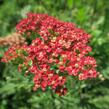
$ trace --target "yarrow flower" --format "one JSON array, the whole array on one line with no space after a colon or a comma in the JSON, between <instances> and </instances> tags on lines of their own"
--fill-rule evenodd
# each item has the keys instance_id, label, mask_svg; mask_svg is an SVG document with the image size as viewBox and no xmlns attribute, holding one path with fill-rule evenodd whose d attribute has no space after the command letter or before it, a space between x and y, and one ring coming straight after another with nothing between
<instances>
[{"instance_id":1,"label":"yarrow flower","mask_svg":"<svg viewBox=\"0 0 109 109\"><path fill-rule=\"evenodd\" d=\"M44 91L49 87L50 88L56 93L60 95L65 95L67 92L66 84L67 82L67 77L70 76L74 77L74 76L78 77L78 80L85 80L89 78L96 78L98 74L96 70L96 62L94 58L87 55L92 50L90 46L87 45L88 41L89 41L90 35L85 32L85 31L81 29L76 27L73 23L65 22L59 20L45 14L38 14L31 13L27 14L27 18L24 19L19 22L16 27L18 33L19 33L23 36L30 41L27 45L25 44L22 46L14 46L8 49L8 50L5 54L2 60L4 62L16 61L19 57L21 61L18 61L18 67L19 71L25 70L26 73L30 73L34 75L33 79L34 83L33 91L34 90L36 90L40 88Z\"/></svg>"}]
</instances>

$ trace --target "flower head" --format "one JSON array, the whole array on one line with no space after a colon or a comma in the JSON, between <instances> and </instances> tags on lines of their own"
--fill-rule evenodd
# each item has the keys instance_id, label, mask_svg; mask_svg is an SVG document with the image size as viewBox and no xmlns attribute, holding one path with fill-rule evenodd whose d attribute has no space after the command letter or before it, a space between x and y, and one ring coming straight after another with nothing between
<instances>
[{"instance_id":1,"label":"flower head","mask_svg":"<svg viewBox=\"0 0 109 109\"><path fill-rule=\"evenodd\" d=\"M49 86L53 90L60 95L65 95L67 91L67 90L65 86L67 82L66 78L69 76L77 76L79 80L84 80L90 78L96 78L98 74L98 73L95 69L97 65L95 59L92 57L86 55L92 50L90 46L87 45L88 41L89 41L90 35L88 34L83 30L76 27L73 23L63 22L59 20L45 14L37 14L29 13L26 18L20 21L16 26L17 32L23 35L27 38L32 39L31 43L25 46L11 48L6 52L4 58L2 60L6 62L17 58L20 57L24 60L20 64L20 68L21 68L26 65L26 72L27 70L34 75L33 82L34 80L34 90L36 90L40 87L44 92ZM15 53L17 49L21 53ZM24 50L27 54L26 56L23 52ZM35 36L35 38L32 37Z\"/></svg>"}]
</instances>

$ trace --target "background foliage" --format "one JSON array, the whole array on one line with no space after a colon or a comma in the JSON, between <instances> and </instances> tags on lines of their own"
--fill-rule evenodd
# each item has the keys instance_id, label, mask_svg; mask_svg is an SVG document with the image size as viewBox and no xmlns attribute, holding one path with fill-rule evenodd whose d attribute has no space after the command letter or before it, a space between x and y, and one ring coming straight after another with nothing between
<instances>
[{"instance_id":1,"label":"background foliage","mask_svg":"<svg viewBox=\"0 0 109 109\"><path fill-rule=\"evenodd\" d=\"M25 17L26 12L45 13L54 16L64 21L71 22L73 22L85 30L92 35L90 42L91 47L92 45L93 51L91 54L92 55L96 58L98 65L98 70L102 75L95 80L91 80L80 82L73 80L73 82L69 82L69 85L70 89L67 95L63 97L59 97L56 95L48 91L44 93L39 90L40 91L34 92L32 90L32 84L33 84L29 77L26 77L18 72L16 66L11 65L7 65L3 63L0 63L0 109L109 109L109 0L0 0L0 36L4 36L11 33L15 31L15 27L19 20ZM0 47L0 59L3 55L3 52L8 48L6 47ZM68 81L71 81L70 77Z\"/></svg>"}]
</instances>

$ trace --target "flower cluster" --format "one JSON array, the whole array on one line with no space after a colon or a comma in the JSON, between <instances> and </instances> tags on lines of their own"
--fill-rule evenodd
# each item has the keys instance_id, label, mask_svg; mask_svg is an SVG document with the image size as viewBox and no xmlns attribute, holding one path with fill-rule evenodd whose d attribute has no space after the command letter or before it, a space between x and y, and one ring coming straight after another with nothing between
<instances>
[{"instance_id":1,"label":"flower cluster","mask_svg":"<svg viewBox=\"0 0 109 109\"><path fill-rule=\"evenodd\" d=\"M5 54L4 59L3 57L2 61L7 62L14 60L19 57L23 60L19 65L19 70L22 70L25 65L26 69L26 72L31 73L34 75L33 82L34 80L34 88L32 89L36 90L40 87L43 91L49 88L53 89L57 94L61 95L65 95L67 91L67 89L64 85L68 82L66 80L68 76L74 76L78 77L79 80L84 80L90 78L96 78L98 74L96 70L96 62L94 58L86 55L92 50L90 46L87 45L88 41L89 41L90 35L85 32L84 30L77 28L74 24L67 22L63 22L58 20L53 17L49 16L45 14L37 14L29 13L26 18L20 21L16 27L18 33L22 35L26 36L26 38L32 38L32 42L30 44L21 46L19 47L14 46L9 49ZM33 35L36 36L33 40ZM17 50L18 52L15 51Z\"/></svg>"},{"instance_id":2,"label":"flower cluster","mask_svg":"<svg viewBox=\"0 0 109 109\"><path fill-rule=\"evenodd\" d=\"M21 36L22 35L15 33L11 33L13 34L8 35L5 37L1 37L0 40L0 47L3 46L12 46L14 44L18 45L22 45L22 44L26 43L25 40L25 38Z\"/></svg>"}]
</instances>

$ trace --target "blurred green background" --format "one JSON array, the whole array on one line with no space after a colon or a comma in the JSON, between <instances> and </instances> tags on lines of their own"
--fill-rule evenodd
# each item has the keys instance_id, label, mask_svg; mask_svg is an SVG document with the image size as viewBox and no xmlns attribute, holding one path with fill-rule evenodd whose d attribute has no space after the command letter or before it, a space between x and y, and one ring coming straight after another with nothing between
<instances>
[{"instance_id":1,"label":"blurred green background","mask_svg":"<svg viewBox=\"0 0 109 109\"><path fill-rule=\"evenodd\" d=\"M54 16L59 19L64 21L71 22L75 23L79 28L82 28L92 35L92 37L90 41L90 45L92 46L93 50L94 51L90 54L96 58L98 66L97 69L101 74L97 79L84 81L80 82L73 80L69 80L69 84L68 86L70 90L66 96L60 97L48 91L44 93L39 90L40 91L34 92L32 90L32 82L29 78L22 75L18 72L16 66L9 64L0 63L0 109L109 109L109 0L0 0L0 37L2 37L14 32L15 32L15 27L16 25L21 19L26 17L26 13L30 12L41 13L46 13L49 15ZM2 58L4 51L8 48L4 47L0 47L0 58Z\"/></svg>"}]
</instances>

